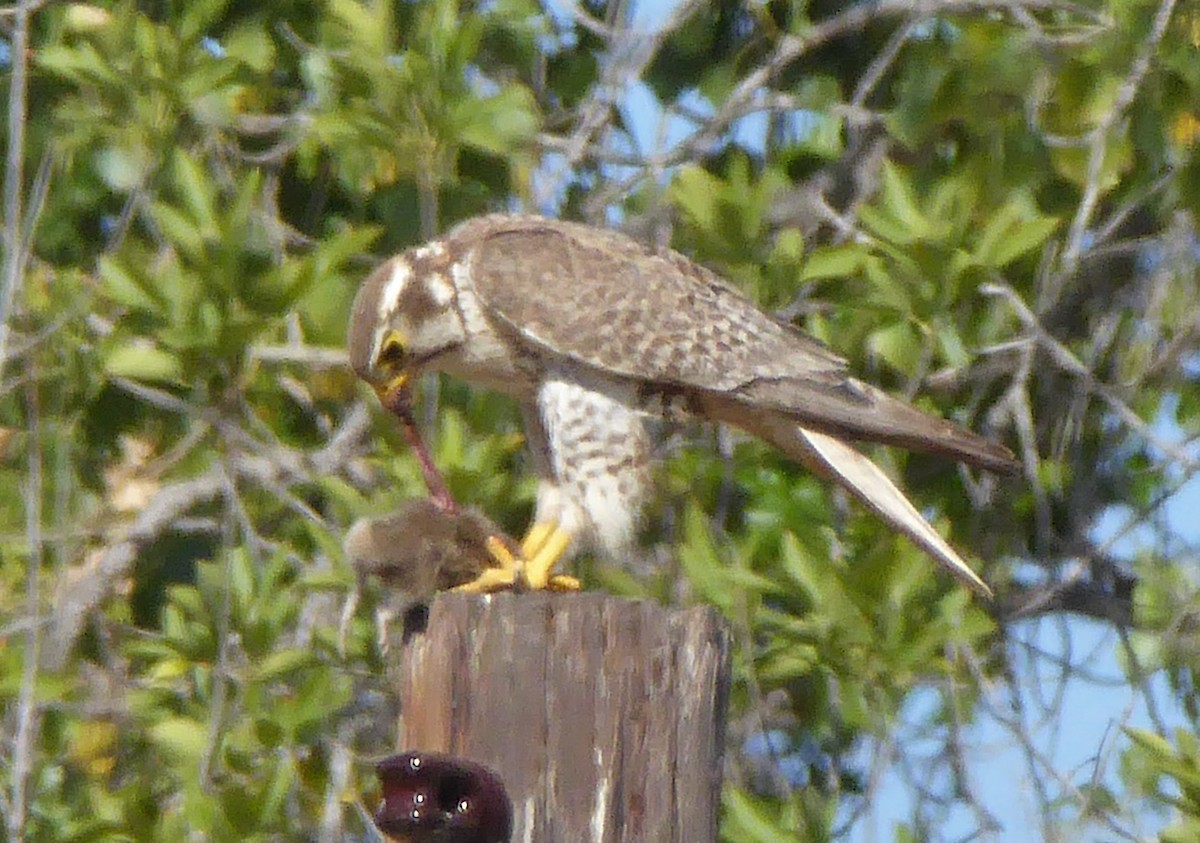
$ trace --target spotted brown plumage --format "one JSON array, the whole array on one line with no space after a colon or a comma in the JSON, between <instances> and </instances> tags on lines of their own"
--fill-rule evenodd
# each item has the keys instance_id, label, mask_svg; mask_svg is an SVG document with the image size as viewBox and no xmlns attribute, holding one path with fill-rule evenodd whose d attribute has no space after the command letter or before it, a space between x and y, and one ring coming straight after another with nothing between
<instances>
[{"instance_id":1,"label":"spotted brown plumage","mask_svg":"<svg viewBox=\"0 0 1200 843\"><path fill-rule=\"evenodd\" d=\"M466 221L444 237L385 261L365 282L356 299L350 329L350 356L354 370L383 396L407 386L419 371L437 369L512 395L522 404L539 488L535 528L523 545L526 577L538 588L563 552L586 543L619 554L632 538L639 510L649 493L650 440L644 422L651 416L692 417L725 422L761 437L823 476L833 479L981 594L989 590L875 465L846 441L878 441L942 455L994 471L1011 472L1017 467L1008 449L892 397L850 375L846 362L820 343L766 313L715 274L673 251L652 249L614 231L529 216L492 215Z\"/></svg>"}]
</instances>

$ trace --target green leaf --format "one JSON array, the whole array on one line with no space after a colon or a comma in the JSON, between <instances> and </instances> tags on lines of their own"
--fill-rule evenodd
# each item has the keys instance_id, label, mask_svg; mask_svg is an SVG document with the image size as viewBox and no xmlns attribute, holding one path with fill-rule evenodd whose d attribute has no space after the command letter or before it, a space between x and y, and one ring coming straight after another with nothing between
<instances>
[{"instance_id":1,"label":"green leaf","mask_svg":"<svg viewBox=\"0 0 1200 843\"><path fill-rule=\"evenodd\" d=\"M921 202L908 176L891 161L885 161L882 172L881 207L896 224L911 235L908 239L922 239L929 235L931 226L921 209Z\"/></svg>"},{"instance_id":2,"label":"green leaf","mask_svg":"<svg viewBox=\"0 0 1200 843\"><path fill-rule=\"evenodd\" d=\"M173 174L182 199L185 203L195 224L205 238L216 237L219 232L216 207L217 202L211 174L201 167L200 162L194 157L188 154L180 153L175 157Z\"/></svg>"},{"instance_id":3,"label":"green leaf","mask_svg":"<svg viewBox=\"0 0 1200 843\"><path fill-rule=\"evenodd\" d=\"M1121 176L1132 166L1134 149L1132 143L1125 133L1114 138L1110 138L1102 154L1098 181L1102 196L1120 184ZM1068 146L1054 146L1049 151L1051 162L1059 175L1081 188L1086 188L1090 174L1090 147Z\"/></svg>"},{"instance_id":4,"label":"green leaf","mask_svg":"<svg viewBox=\"0 0 1200 843\"><path fill-rule=\"evenodd\" d=\"M155 222L161 230L163 236L191 260L197 262L203 261L205 245L203 235L190 219L173 206L160 202L156 202L151 205L150 212Z\"/></svg>"},{"instance_id":5,"label":"green leaf","mask_svg":"<svg viewBox=\"0 0 1200 843\"><path fill-rule=\"evenodd\" d=\"M1176 756L1174 747L1164 738L1156 733L1146 730L1133 727L1124 727L1123 730L1135 744L1148 752L1162 762L1173 761Z\"/></svg>"},{"instance_id":6,"label":"green leaf","mask_svg":"<svg viewBox=\"0 0 1200 843\"><path fill-rule=\"evenodd\" d=\"M508 154L521 145L532 141L541 123L536 112L536 103L530 91L522 86L513 84L507 87L497 95L483 100L467 100L455 109L454 121L458 128L457 138L461 143L498 156Z\"/></svg>"},{"instance_id":7,"label":"green leaf","mask_svg":"<svg viewBox=\"0 0 1200 843\"><path fill-rule=\"evenodd\" d=\"M290 648L273 652L255 666L254 677L257 681L268 682L282 679L301 669L312 666L318 663L315 654L310 650L294 648Z\"/></svg>"},{"instance_id":8,"label":"green leaf","mask_svg":"<svg viewBox=\"0 0 1200 843\"><path fill-rule=\"evenodd\" d=\"M693 226L703 232L711 232L716 224L716 214L718 199L724 190L724 183L700 166L692 164L681 167L672 182L669 192L672 202L689 217Z\"/></svg>"},{"instance_id":9,"label":"green leaf","mask_svg":"<svg viewBox=\"0 0 1200 843\"><path fill-rule=\"evenodd\" d=\"M782 684L809 675L820 662L820 653L816 647L793 644L788 650L765 659L758 670L758 679L773 684Z\"/></svg>"},{"instance_id":10,"label":"green leaf","mask_svg":"<svg viewBox=\"0 0 1200 843\"><path fill-rule=\"evenodd\" d=\"M863 248L857 245L819 247L810 252L803 265L801 280L806 281L831 278L843 278L852 276L862 268L865 256Z\"/></svg>"},{"instance_id":11,"label":"green leaf","mask_svg":"<svg viewBox=\"0 0 1200 843\"><path fill-rule=\"evenodd\" d=\"M223 43L226 53L230 58L241 62L259 73L266 73L276 64L276 53L274 44L261 23L256 22L236 28L224 39Z\"/></svg>"},{"instance_id":12,"label":"green leaf","mask_svg":"<svg viewBox=\"0 0 1200 843\"><path fill-rule=\"evenodd\" d=\"M183 376L183 367L178 357L160 348L140 342L115 348L104 360L104 371L108 376L148 382L167 383L179 383Z\"/></svg>"},{"instance_id":13,"label":"green leaf","mask_svg":"<svg viewBox=\"0 0 1200 843\"><path fill-rule=\"evenodd\" d=\"M1184 820L1180 825L1164 830L1160 836L1161 843L1194 843L1200 835L1200 822L1193 820Z\"/></svg>"},{"instance_id":14,"label":"green leaf","mask_svg":"<svg viewBox=\"0 0 1200 843\"><path fill-rule=\"evenodd\" d=\"M267 787L259 799L261 807L260 816L267 818L271 818L286 810L285 804L294 790L298 780L297 760L289 753L280 753L277 758L274 775L270 779Z\"/></svg>"},{"instance_id":15,"label":"green leaf","mask_svg":"<svg viewBox=\"0 0 1200 843\"><path fill-rule=\"evenodd\" d=\"M892 368L899 372L909 373L921 358L922 344L921 337L908 321L898 321L888 326L872 332L868 338L867 345L871 352L881 358Z\"/></svg>"},{"instance_id":16,"label":"green leaf","mask_svg":"<svg viewBox=\"0 0 1200 843\"><path fill-rule=\"evenodd\" d=\"M843 139L844 135L842 118L828 113L816 111L807 111L805 117L803 134L796 145L809 153L824 159L833 160L842 154L844 147Z\"/></svg>"},{"instance_id":17,"label":"green leaf","mask_svg":"<svg viewBox=\"0 0 1200 843\"><path fill-rule=\"evenodd\" d=\"M970 356L965 347L957 325L950 321L939 319L935 330L935 334L942 356L949 365L956 368L962 368L970 362Z\"/></svg>"},{"instance_id":18,"label":"green leaf","mask_svg":"<svg viewBox=\"0 0 1200 843\"><path fill-rule=\"evenodd\" d=\"M179 759L197 763L205 754L209 744L208 729L201 723L184 717L175 717L163 721L151 727L149 731L150 740L164 753Z\"/></svg>"},{"instance_id":19,"label":"green leaf","mask_svg":"<svg viewBox=\"0 0 1200 843\"><path fill-rule=\"evenodd\" d=\"M146 150L136 147L127 148L110 146L100 151L96 158L96 165L101 177L113 190L123 193L133 191L141 185L150 167L149 155Z\"/></svg>"},{"instance_id":20,"label":"green leaf","mask_svg":"<svg viewBox=\"0 0 1200 843\"><path fill-rule=\"evenodd\" d=\"M797 264L804 259L805 248L803 232L796 228L786 228L778 233L773 244L769 263L776 264Z\"/></svg>"},{"instance_id":21,"label":"green leaf","mask_svg":"<svg viewBox=\"0 0 1200 843\"><path fill-rule=\"evenodd\" d=\"M100 258L99 269L105 292L114 300L123 306L150 313L161 314L165 311L165 304L152 288L126 269L120 261L106 254Z\"/></svg>"},{"instance_id":22,"label":"green leaf","mask_svg":"<svg viewBox=\"0 0 1200 843\"><path fill-rule=\"evenodd\" d=\"M1037 214L1029 208L1029 203L1011 199L992 215L983 231L975 248L973 257L981 265L994 268L1002 268L1023 255L1041 246L1057 228L1059 221L1056 217Z\"/></svg>"},{"instance_id":23,"label":"green leaf","mask_svg":"<svg viewBox=\"0 0 1200 843\"><path fill-rule=\"evenodd\" d=\"M64 23L69 30L76 33L90 33L102 30L112 21L112 14L106 10L90 4L77 2L70 4L67 8Z\"/></svg>"},{"instance_id":24,"label":"green leaf","mask_svg":"<svg viewBox=\"0 0 1200 843\"><path fill-rule=\"evenodd\" d=\"M723 801L727 814L724 822L732 828L726 829L741 843L781 843L792 837L778 826L771 814L740 789L725 789Z\"/></svg>"},{"instance_id":25,"label":"green leaf","mask_svg":"<svg viewBox=\"0 0 1200 843\"><path fill-rule=\"evenodd\" d=\"M394 3L373 1L364 3L359 0L335 0L330 5L330 10L346 28L347 40L371 60L384 60L396 50L395 38L397 33L397 26L394 17ZM421 41L421 46L428 46L427 42Z\"/></svg>"},{"instance_id":26,"label":"green leaf","mask_svg":"<svg viewBox=\"0 0 1200 843\"><path fill-rule=\"evenodd\" d=\"M307 591L324 592L331 592L339 595L343 595L350 591L353 585L352 579L349 575L330 568L313 571L307 571L300 578L297 585ZM335 544L335 548L340 551L340 545Z\"/></svg>"},{"instance_id":27,"label":"green leaf","mask_svg":"<svg viewBox=\"0 0 1200 843\"><path fill-rule=\"evenodd\" d=\"M215 25L229 4L231 0L191 0L182 6L177 25L180 36L184 41L190 41L203 35Z\"/></svg>"},{"instance_id":28,"label":"green leaf","mask_svg":"<svg viewBox=\"0 0 1200 843\"><path fill-rule=\"evenodd\" d=\"M821 606L822 612L853 630L870 630L872 626L870 619L855 605L842 580L842 575L838 567L826 559L817 559L805 552L795 535L789 532L784 535L781 560L783 570L792 581L801 588L814 605Z\"/></svg>"},{"instance_id":29,"label":"green leaf","mask_svg":"<svg viewBox=\"0 0 1200 843\"><path fill-rule=\"evenodd\" d=\"M691 583L704 598L728 613L733 609L734 590L730 588L728 573L719 555L706 517L699 507L693 504L688 506L684 516L683 541L679 549L680 560Z\"/></svg>"},{"instance_id":30,"label":"green leaf","mask_svg":"<svg viewBox=\"0 0 1200 843\"><path fill-rule=\"evenodd\" d=\"M37 66L63 78L78 83L86 83L94 81L112 85L120 84L121 80L112 70L107 62L91 44L85 44L77 48L72 48L56 45L48 45L35 51Z\"/></svg>"},{"instance_id":31,"label":"green leaf","mask_svg":"<svg viewBox=\"0 0 1200 843\"><path fill-rule=\"evenodd\" d=\"M865 276L871 285L872 293L870 300L873 305L892 309L897 313L906 317L913 313L913 303L908 286L900 273L892 271L895 267L876 255L871 255L864 262Z\"/></svg>"}]
</instances>

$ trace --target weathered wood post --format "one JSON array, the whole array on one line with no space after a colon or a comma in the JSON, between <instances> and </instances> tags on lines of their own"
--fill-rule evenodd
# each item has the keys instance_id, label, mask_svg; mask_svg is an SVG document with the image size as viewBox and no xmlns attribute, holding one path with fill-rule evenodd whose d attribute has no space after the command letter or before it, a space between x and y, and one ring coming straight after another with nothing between
<instances>
[{"instance_id":1,"label":"weathered wood post","mask_svg":"<svg viewBox=\"0 0 1200 843\"><path fill-rule=\"evenodd\" d=\"M411 636L398 653L396 668L401 705L399 749L451 753L486 765L499 773L514 804L514 841L525 843L669 843L709 843L716 840L725 720L730 682L729 633L712 609L669 610L655 604L591 594L530 594L481 597L443 593L432 602L424 631Z\"/></svg>"}]
</instances>

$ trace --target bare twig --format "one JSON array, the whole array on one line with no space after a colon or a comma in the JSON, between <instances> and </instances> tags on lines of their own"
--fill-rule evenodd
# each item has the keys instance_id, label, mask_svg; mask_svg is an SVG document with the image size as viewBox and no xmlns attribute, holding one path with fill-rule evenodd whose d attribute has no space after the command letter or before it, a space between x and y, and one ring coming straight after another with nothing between
<instances>
[{"instance_id":1,"label":"bare twig","mask_svg":"<svg viewBox=\"0 0 1200 843\"><path fill-rule=\"evenodd\" d=\"M44 653L44 663L50 670L63 665L88 614L96 608L115 585L129 573L142 547L180 526L190 514L227 494L227 485L218 473L211 472L162 487L129 526L122 530L86 570L62 586L56 598L57 610ZM236 472L274 493L307 518L323 524L323 520L308 505L287 490L293 485L312 482L312 478L330 474L355 474L354 455L362 451L371 418L362 402L354 403L324 447L305 455L280 446L266 447L215 414L206 420L232 442L239 454L234 463ZM123 384L130 392L165 409L186 414L189 418L206 417L206 412L168 394L127 381ZM366 477L357 477L357 482L366 483Z\"/></svg>"},{"instance_id":2,"label":"bare twig","mask_svg":"<svg viewBox=\"0 0 1200 843\"><path fill-rule=\"evenodd\" d=\"M9 74L8 133L4 180L4 248L3 274L0 278L0 373L6 363L10 316L24 272L25 254L22 220L23 212L26 106L30 22L35 5L27 0L21 0L12 11L13 25L10 43L11 68Z\"/></svg>"},{"instance_id":3,"label":"bare twig","mask_svg":"<svg viewBox=\"0 0 1200 843\"><path fill-rule=\"evenodd\" d=\"M999 296L1007 301L1042 350L1058 368L1078 378L1085 384L1088 391L1100 397L1119 419L1128 425L1147 441L1184 469L1190 471L1200 470L1200 459L1191 456L1181 447L1164 439L1121 398L1117 394L1116 390L1096 380L1093 372L1078 359L1072 352L1059 342L1042 326L1033 312L1008 285L1001 283L990 283L981 286L980 291L987 295Z\"/></svg>"},{"instance_id":4,"label":"bare twig","mask_svg":"<svg viewBox=\"0 0 1200 843\"><path fill-rule=\"evenodd\" d=\"M26 573L26 612L29 624L25 635L26 643L17 708L17 725L11 764L12 791L6 816L7 835L9 840L19 842L24 840L29 780L33 773L34 746L40 719L36 697L39 654L42 640L40 579L42 575L43 561L42 513L43 479L41 436L41 418L38 385L35 379L27 387L27 410L29 421L29 452L25 494L26 529L29 552Z\"/></svg>"},{"instance_id":5,"label":"bare twig","mask_svg":"<svg viewBox=\"0 0 1200 843\"><path fill-rule=\"evenodd\" d=\"M259 360L263 363L292 363L304 366L308 369L346 369L350 364L344 348L328 348L315 346L293 345L281 346L250 346L250 360Z\"/></svg>"},{"instance_id":6,"label":"bare twig","mask_svg":"<svg viewBox=\"0 0 1200 843\"><path fill-rule=\"evenodd\" d=\"M680 3L666 24L652 36L637 42L626 32L611 32L612 54L633 57L623 63L615 59L576 113L575 129L569 137L542 136L541 146L566 156L543 193L553 196L564 178L584 159L633 168L633 172L612 180L589 197L587 215L592 216L643 181L683 163L705 157L725 141L734 122L757 111L783 111L787 100L769 87L772 80L805 55L830 42L859 31L877 21L901 16L908 19L902 33L935 16L984 11L1014 13L1019 10L1054 10L1099 23L1103 20L1093 11L1073 3L1050 0L884 0L874 3L849 5L844 11L814 23L801 35L784 35L772 54L738 82L713 115L694 115L698 129L664 152L639 154L610 149L599 139L612 114L614 84L622 91L627 80L641 74L669 35L693 14L696 3ZM860 86L864 99L877 81L868 75ZM883 75L889 62L885 60L873 69L875 75ZM898 52L904 38L898 38L890 47ZM679 103L671 106L682 114Z\"/></svg>"},{"instance_id":7,"label":"bare twig","mask_svg":"<svg viewBox=\"0 0 1200 843\"><path fill-rule=\"evenodd\" d=\"M553 0L549 5L565 10L571 17L574 22L602 40L609 41L612 36L612 31L607 25L593 17L576 2L569 0Z\"/></svg>"},{"instance_id":8,"label":"bare twig","mask_svg":"<svg viewBox=\"0 0 1200 843\"><path fill-rule=\"evenodd\" d=\"M1057 276L1059 282L1049 292L1049 301L1055 301L1066 279L1074 274L1083 246L1084 238L1092 219L1101 191L1101 176L1110 134L1140 90L1158 47L1165 34L1177 0L1163 0L1155 16L1153 25L1116 96L1111 107L1096 127L1089 133L1090 143L1085 190L1071 224L1063 257L1061 270Z\"/></svg>"},{"instance_id":9,"label":"bare twig","mask_svg":"<svg viewBox=\"0 0 1200 843\"><path fill-rule=\"evenodd\" d=\"M339 734L330 744L329 774L322 806L320 821L319 843L336 843L348 839L344 831L345 797L351 789L354 766L354 756L344 734Z\"/></svg>"},{"instance_id":10,"label":"bare twig","mask_svg":"<svg viewBox=\"0 0 1200 843\"><path fill-rule=\"evenodd\" d=\"M0 18L17 17L23 12L27 14L31 14L37 11L55 0L26 0L26 2L20 2L13 6L0 8Z\"/></svg>"},{"instance_id":11,"label":"bare twig","mask_svg":"<svg viewBox=\"0 0 1200 843\"><path fill-rule=\"evenodd\" d=\"M102 601L114 584L129 572L141 547L168 531L176 519L219 497L222 490L219 478L211 474L202 477L178 482L162 488L116 541L110 545L87 571L63 584L56 598L56 614L44 653L44 661L48 669L55 670L63 665L88 614Z\"/></svg>"},{"instance_id":12,"label":"bare twig","mask_svg":"<svg viewBox=\"0 0 1200 843\"><path fill-rule=\"evenodd\" d=\"M867 100L876 87L894 63L920 21L914 18L899 27L882 50L873 60L861 77L851 100L851 106L855 109L865 109Z\"/></svg>"}]
</instances>

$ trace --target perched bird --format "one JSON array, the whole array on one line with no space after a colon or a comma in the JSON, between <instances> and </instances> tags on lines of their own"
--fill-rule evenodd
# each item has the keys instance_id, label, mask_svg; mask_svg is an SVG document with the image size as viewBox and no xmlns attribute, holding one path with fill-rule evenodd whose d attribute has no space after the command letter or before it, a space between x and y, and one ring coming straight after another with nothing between
<instances>
[{"instance_id":1,"label":"perched bird","mask_svg":"<svg viewBox=\"0 0 1200 843\"><path fill-rule=\"evenodd\" d=\"M614 231L530 216L490 215L465 221L445 236L387 260L365 280L355 299L349 332L350 361L356 373L373 387L386 406L396 406L420 371L439 370L509 394L520 402L539 484L535 520L522 543L520 557L488 571L472 587L488 591L524 578L531 588L545 588L560 557L584 544L619 555L632 541L640 508L650 492L651 441L645 420L651 416L724 422L762 438L820 475L837 482L978 593L990 595L988 587L925 520L885 474L846 440L869 440L935 453L997 472L1011 473L1018 467L1008 449L914 407L852 377L844 360L815 340L766 313L714 273L674 251L651 248Z\"/></svg>"}]
</instances>

